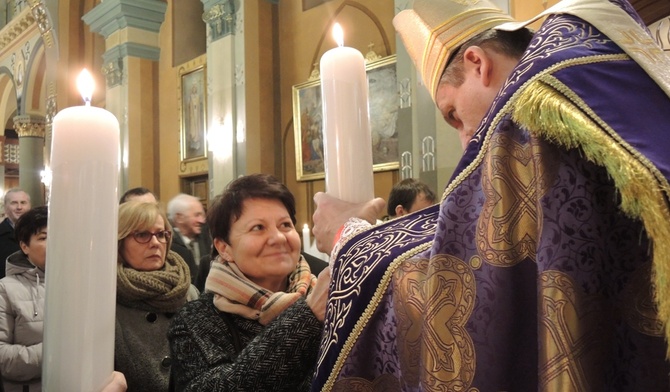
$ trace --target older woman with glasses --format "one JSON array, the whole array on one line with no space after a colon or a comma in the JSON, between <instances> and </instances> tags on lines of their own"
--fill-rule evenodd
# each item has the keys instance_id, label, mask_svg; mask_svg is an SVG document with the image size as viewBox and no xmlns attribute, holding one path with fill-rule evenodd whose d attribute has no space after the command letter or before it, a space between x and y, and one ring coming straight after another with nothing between
<instances>
[{"instance_id":1,"label":"older woman with glasses","mask_svg":"<svg viewBox=\"0 0 670 392\"><path fill-rule=\"evenodd\" d=\"M165 215L156 204L137 201L129 201L119 206L116 325L115 336L115 369L125 374L129 391L167 391L168 387L171 361L166 336L170 319L175 312L189 300L196 298L198 294L190 279L189 268L182 258L174 252L169 251L172 237L171 227Z\"/></svg>"}]
</instances>

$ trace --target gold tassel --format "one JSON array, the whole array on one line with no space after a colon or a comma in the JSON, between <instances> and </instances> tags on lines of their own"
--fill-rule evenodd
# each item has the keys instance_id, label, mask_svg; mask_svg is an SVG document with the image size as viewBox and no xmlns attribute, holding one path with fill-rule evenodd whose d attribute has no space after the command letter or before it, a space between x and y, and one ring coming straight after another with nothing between
<instances>
[{"instance_id":1,"label":"gold tassel","mask_svg":"<svg viewBox=\"0 0 670 392\"><path fill-rule=\"evenodd\" d=\"M512 111L512 118L532 134L568 149L579 148L588 160L606 169L621 196L621 209L628 216L642 221L651 242L653 266L652 271L652 280L659 318L663 324L666 341L670 342L670 213L666 196L670 190L667 181L649 160L629 146L602 122L598 123L597 115L588 116L591 109L558 80L550 76L544 76L532 82L515 98ZM670 345L666 352L666 357L670 359Z\"/></svg>"}]
</instances>

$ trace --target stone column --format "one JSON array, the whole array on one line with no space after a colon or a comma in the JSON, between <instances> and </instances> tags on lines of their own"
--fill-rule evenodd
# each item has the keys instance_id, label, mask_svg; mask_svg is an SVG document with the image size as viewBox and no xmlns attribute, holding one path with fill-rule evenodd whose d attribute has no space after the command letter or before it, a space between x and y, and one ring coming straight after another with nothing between
<instances>
[{"instance_id":1,"label":"stone column","mask_svg":"<svg viewBox=\"0 0 670 392\"><path fill-rule=\"evenodd\" d=\"M154 115L158 107L157 91L158 69L156 65L160 55L159 29L164 20L167 2L159 0L106 0L98 5L83 17L84 22L90 26L91 30L104 36L106 44L106 51L103 56L104 65L102 71L106 78L106 97L107 109L115 114L120 124L121 156L120 193L132 187L144 186L159 194L159 170L155 148L158 132L158 122ZM146 159L147 155L156 159Z\"/></svg>"},{"instance_id":2,"label":"stone column","mask_svg":"<svg viewBox=\"0 0 670 392\"><path fill-rule=\"evenodd\" d=\"M33 115L19 115L14 118L14 127L19 137L19 186L30 195L33 206L39 206L44 204L44 199L43 190L41 182L40 173L44 168L45 117Z\"/></svg>"},{"instance_id":3,"label":"stone column","mask_svg":"<svg viewBox=\"0 0 670 392\"><path fill-rule=\"evenodd\" d=\"M212 144L208 160L210 177L209 182L210 200L224 189L225 185L245 172L245 135L244 86L244 54L243 9L235 9L235 2L228 0L202 0L204 7L203 21L207 24L207 70L217 70L217 72L208 72L208 108L207 112Z\"/></svg>"}]
</instances>

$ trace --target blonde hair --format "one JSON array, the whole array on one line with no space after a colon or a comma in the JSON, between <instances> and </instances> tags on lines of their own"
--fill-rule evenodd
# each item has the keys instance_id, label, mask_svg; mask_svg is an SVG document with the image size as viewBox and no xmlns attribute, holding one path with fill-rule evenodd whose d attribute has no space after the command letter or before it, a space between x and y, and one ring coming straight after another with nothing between
<instances>
[{"instance_id":1,"label":"blonde hair","mask_svg":"<svg viewBox=\"0 0 670 392\"><path fill-rule=\"evenodd\" d=\"M138 231L143 231L151 229L159 216L164 220L165 230L173 234L172 228L167 218L166 214L162 211L157 203L145 202L132 200L119 205L118 236L119 262L122 262L121 255L123 240L127 237ZM172 235L166 244L166 254L170 250L172 241Z\"/></svg>"}]
</instances>

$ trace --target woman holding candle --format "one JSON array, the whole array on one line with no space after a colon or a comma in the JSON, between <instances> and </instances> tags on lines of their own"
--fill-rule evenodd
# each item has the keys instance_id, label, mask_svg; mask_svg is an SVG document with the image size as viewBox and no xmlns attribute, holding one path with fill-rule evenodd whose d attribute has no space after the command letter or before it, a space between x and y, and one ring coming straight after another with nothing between
<instances>
[{"instance_id":1,"label":"woman holding candle","mask_svg":"<svg viewBox=\"0 0 670 392\"><path fill-rule=\"evenodd\" d=\"M230 390L297 391L309 390L323 326L330 272L329 267L321 272L318 280L311 273L308 265L300 255L300 236L295 227L295 200L289 190L271 175L255 174L234 180L208 210L208 219L218 256L213 262L205 286L206 293L197 300L190 302L174 317L168 334L173 362L172 368L174 385L178 391Z\"/></svg>"},{"instance_id":2,"label":"woman holding candle","mask_svg":"<svg viewBox=\"0 0 670 392\"><path fill-rule=\"evenodd\" d=\"M0 280L0 371L2 375L4 391L41 391L43 326L45 289L46 240L47 236L47 207L36 207L22 215L16 223L15 234L21 249L8 257L6 277Z\"/></svg>"},{"instance_id":3,"label":"woman holding candle","mask_svg":"<svg viewBox=\"0 0 670 392\"><path fill-rule=\"evenodd\" d=\"M167 391L168 387L171 360L169 356L168 342L165 338L170 320L173 314L189 300L197 297L197 290L190 283L189 268L180 256L169 250L172 236L171 227L165 215L156 203L147 203L136 201L129 201L119 206L116 322L114 362L115 370L122 372L126 378L129 391Z\"/></svg>"}]
</instances>

